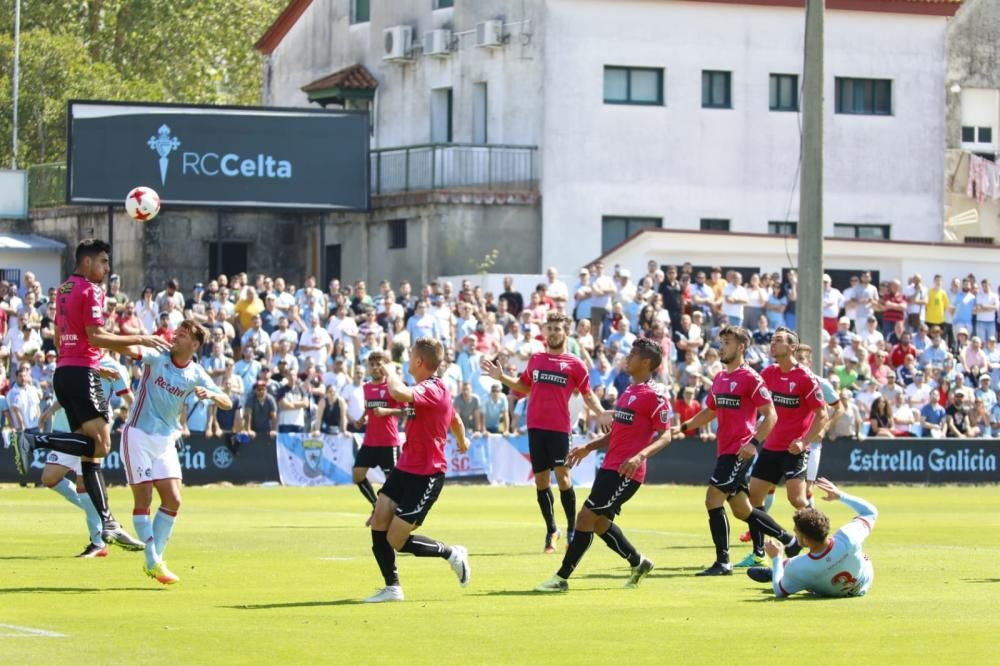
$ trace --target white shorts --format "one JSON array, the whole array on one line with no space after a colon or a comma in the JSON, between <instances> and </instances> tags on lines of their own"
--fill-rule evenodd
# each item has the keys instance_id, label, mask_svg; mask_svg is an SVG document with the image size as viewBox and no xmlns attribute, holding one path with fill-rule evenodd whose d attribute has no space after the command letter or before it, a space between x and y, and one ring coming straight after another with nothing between
<instances>
[{"instance_id":1,"label":"white shorts","mask_svg":"<svg viewBox=\"0 0 1000 666\"><path fill-rule=\"evenodd\" d=\"M58 465L67 468L75 473L79 478L82 474L81 461L80 457L54 451L50 451L47 455L45 461L46 465L51 464Z\"/></svg>"},{"instance_id":2,"label":"white shorts","mask_svg":"<svg viewBox=\"0 0 1000 666\"><path fill-rule=\"evenodd\" d=\"M171 478L182 479L182 471L175 445L175 437L153 435L133 427L126 426L122 428L121 449L128 484L133 485Z\"/></svg>"},{"instance_id":3,"label":"white shorts","mask_svg":"<svg viewBox=\"0 0 1000 666\"><path fill-rule=\"evenodd\" d=\"M806 477L807 481L814 482L818 477L818 471L822 453L822 442L810 443L807 461L807 472Z\"/></svg>"}]
</instances>

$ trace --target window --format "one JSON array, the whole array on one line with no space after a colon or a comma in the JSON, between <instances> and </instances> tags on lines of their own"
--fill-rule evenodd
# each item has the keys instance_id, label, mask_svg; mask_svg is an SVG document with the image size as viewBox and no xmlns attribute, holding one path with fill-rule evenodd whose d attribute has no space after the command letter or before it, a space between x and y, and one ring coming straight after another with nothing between
<instances>
[{"instance_id":1,"label":"window","mask_svg":"<svg viewBox=\"0 0 1000 666\"><path fill-rule=\"evenodd\" d=\"M963 126L961 130L962 142L967 143L992 144L992 127L985 127Z\"/></svg>"},{"instance_id":2,"label":"window","mask_svg":"<svg viewBox=\"0 0 1000 666\"><path fill-rule=\"evenodd\" d=\"M405 219L403 220L391 220L388 224L389 237L388 249L405 249L407 246L407 223Z\"/></svg>"},{"instance_id":3,"label":"window","mask_svg":"<svg viewBox=\"0 0 1000 666\"><path fill-rule=\"evenodd\" d=\"M799 111L798 88L798 76L785 74L770 74L770 98L769 107L771 111Z\"/></svg>"},{"instance_id":4,"label":"window","mask_svg":"<svg viewBox=\"0 0 1000 666\"><path fill-rule=\"evenodd\" d=\"M834 236L840 238L874 239L881 240L886 240L890 239L890 225L860 224L834 224Z\"/></svg>"},{"instance_id":5,"label":"window","mask_svg":"<svg viewBox=\"0 0 1000 666\"><path fill-rule=\"evenodd\" d=\"M700 229L707 231L719 231L726 232L730 231L730 219L706 218L702 218L700 221Z\"/></svg>"},{"instance_id":6,"label":"window","mask_svg":"<svg viewBox=\"0 0 1000 666\"><path fill-rule=\"evenodd\" d=\"M351 23L364 23L370 21L370 0L351 0Z\"/></svg>"},{"instance_id":7,"label":"window","mask_svg":"<svg viewBox=\"0 0 1000 666\"><path fill-rule=\"evenodd\" d=\"M797 222L781 221L768 221L768 233L771 234L778 235L797 236Z\"/></svg>"},{"instance_id":8,"label":"window","mask_svg":"<svg viewBox=\"0 0 1000 666\"><path fill-rule=\"evenodd\" d=\"M663 68L643 68L604 66L604 103L613 104L664 105L663 90Z\"/></svg>"},{"instance_id":9,"label":"window","mask_svg":"<svg viewBox=\"0 0 1000 666\"><path fill-rule=\"evenodd\" d=\"M431 104L431 143L451 143L453 139L452 125L453 109L453 97L451 88L432 89Z\"/></svg>"},{"instance_id":10,"label":"window","mask_svg":"<svg viewBox=\"0 0 1000 666\"><path fill-rule=\"evenodd\" d=\"M248 262L249 244L244 242L221 242L221 249L218 242L208 242L209 258L209 275L215 276L221 273L228 275L235 275L248 270ZM221 266L219 262L221 257Z\"/></svg>"},{"instance_id":11,"label":"window","mask_svg":"<svg viewBox=\"0 0 1000 666\"><path fill-rule=\"evenodd\" d=\"M1000 113L1000 89L994 88L970 88L961 89L961 117L960 122L962 147L973 152L981 152L992 153L997 151L995 131Z\"/></svg>"},{"instance_id":12,"label":"window","mask_svg":"<svg viewBox=\"0 0 1000 666\"><path fill-rule=\"evenodd\" d=\"M731 97L731 72L725 71L716 71L704 70L702 74L702 108L732 108Z\"/></svg>"},{"instance_id":13,"label":"window","mask_svg":"<svg viewBox=\"0 0 1000 666\"><path fill-rule=\"evenodd\" d=\"M435 9L450 8L454 6L454 0L434 0L433 7Z\"/></svg>"},{"instance_id":14,"label":"window","mask_svg":"<svg viewBox=\"0 0 1000 666\"><path fill-rule=\"evenodd\" d=\"M620 217L604 216L602 220L602 253L607 251L644 229L651 228L661 228L662 218L636 217Z\"/></svg>"},{"instance_id":15,"label":"window","mask_svg":"<svg viewBox=\"0 0 1000 666\"><path fill-rule=\"evenodd\" d=\"M473 83L472 128L472 140L473 144L486 145L488 136L487 128L488 116L488 91L486 82Z\"/></svg>"},{"instance_id":16,"label":"window","mask_svg":"<svg viewBox=\"0 0 1000 666\"><path fill-rule=\"evenodd\" d=\"M836 77L835 82L835 112L842 114L878 115L892 115L892 80L880 79L865 79Z\"/></svg>"}]
</instances>

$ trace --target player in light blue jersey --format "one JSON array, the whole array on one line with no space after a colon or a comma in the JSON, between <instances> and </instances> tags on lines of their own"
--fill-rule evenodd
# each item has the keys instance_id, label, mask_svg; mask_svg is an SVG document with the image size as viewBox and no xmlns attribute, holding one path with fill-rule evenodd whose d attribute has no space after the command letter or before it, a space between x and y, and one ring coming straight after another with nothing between
<instances>
[{"instance_id":1,"label":"player in light blue jersey","mask_svg":"<svg viewBox=\"0 0 1000 666\"><path fill-rule=\"evenodd\" d=\"M106 557L108 553L106 543L102 537L102 523L99 515L84 487L80 457L53 451L47 454L41 477L42 483L85 512L90 541L85 548L77 557L85 558ZM126 405L131 405L133 397L128 382L128 373L112 356L106 353L101 357L99 369L100 381L105 396L120 396ZM52 430L59 432L71 432L65 412L57 400L40 416L40 424L52 418ZM143 544L123 530L119 530L115 543L129 550L143 550ZM75 486L66 477L71 470L76 476Z\"/></svg>"},{"instance_id":2,"label":"player in light blue jersey","mask_svg":"<svg viewBox=\"0 0 1000 666\"><path fill-rule=\"evenodd\" d=\"M759 582L771 582L776 598L783 598L800 591L808 591L818 596L829 597L864 596L870 589L874 576L872 563L863 552L862 545L874 528L877 516L877 509L866 500L843 493L831 482L824 478L819 478L816 485L826 492L825 501L839 500L859 513L854 519L831 536L829 520L821 511L811 507L799 509L794 516L796 539L809 551L786 561L782 544L769 541L765 546L768 555L772 558L773 568L755 567L748 568L748 576Z\"/></svg>"},{"instance_id":3,"label":"player in light blue jersey","mask_svg":"<svg viewBox=\"0 0 1000 666\"><path fill-rule=\"evenodd\" d=\"M839 398L838 392L832 385L829 380L814 373L822 391L824 400L829 408L833 410L828 416L827 425L820 432L815 441L809 443L806 478L807 482L807 498L811 507L813 504L812 490L818 477L818 471L822 453L822 440L825 433L840 417L845 409ZM796 353L796 357L800 364L807 368L812 368L812 351L810 345L800 344Z\"/></svg>"},{"instance_id":4,"label":"player in light blue jersey","mask_svg":"<svg viewBox=\"0 0 1000 666\"><path fill-rule=\"evenodd\" d=\"M163 557L180 506L181 468L175 444L181 432L180 417L186 400L191 393L200 399L211 399L219 409L228 410L233 406L228 395L220 390L201 365L193 362L194 355L205 343L206 331L194 321L189 319L181 322L174 333L173 345L169 354L146 350L141 359L144 364L139 389L128 420L122 431L122 451L128 480L134 496L133 522L139 538L146 544L144 573L165 585L180 581L167 567ZM160 497L160 506L154 520L149 517L154 487Z\"/></svg>"}]
</instances>

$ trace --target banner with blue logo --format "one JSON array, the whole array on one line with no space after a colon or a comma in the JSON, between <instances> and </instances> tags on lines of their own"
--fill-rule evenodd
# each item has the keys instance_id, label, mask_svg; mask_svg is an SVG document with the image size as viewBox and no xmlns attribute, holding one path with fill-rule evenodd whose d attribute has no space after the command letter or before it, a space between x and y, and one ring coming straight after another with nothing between
<instances>
[{"instance_id":1,"label":"banner with blue logo","mask_svg":"<svg viewBox=\"0 0 1000 666\"><path fill-rule=\"evenodd\" d=\"M318 486L348 484L352 482L351 472L354 458L354 439L348 435L324 435L314 436L304 433L278 433L276 450L279 476L282 484L292 486Z\"/></svg>"}]
</instances>

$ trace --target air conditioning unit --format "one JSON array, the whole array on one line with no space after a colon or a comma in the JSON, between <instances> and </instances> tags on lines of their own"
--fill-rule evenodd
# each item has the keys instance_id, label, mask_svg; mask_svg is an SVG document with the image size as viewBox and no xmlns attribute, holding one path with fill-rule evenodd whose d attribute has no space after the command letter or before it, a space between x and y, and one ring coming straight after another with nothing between
<instances>
[{"instance_id":1,"label":"air conditioning unit","mask_svg":"<svg viewBox=\"0 0 1000 666\"><path fill-rule=\"evenodd\" d=\"M478 47L489 48L503 47L503 22L500 20L487 20L477 24L476 29L476 43Z\"/></svg>"},{"instance_id":2,"label":"air conditioning unit","mask_svg":"<svg viewBox=\"0 0 1000 666\"><path fill-rule=\"evenodd\" d=\"M423 42L423 53L428 56L443 57L450 55L452 48L452 32L444 28L425 32Z\"/></svg>"},{"instance_id":3,"label":"air conditioning unit","mask_svg":"<svg viewBox=\"0 0 1000 666\"><path fill-rule=\"evenodd\" d=\"M383 39L384 43L383 60L390 61L395 61L408 59L412 51L413 30L411 26L402 25L383 29Z\"/></svg>"}]
</instances>

